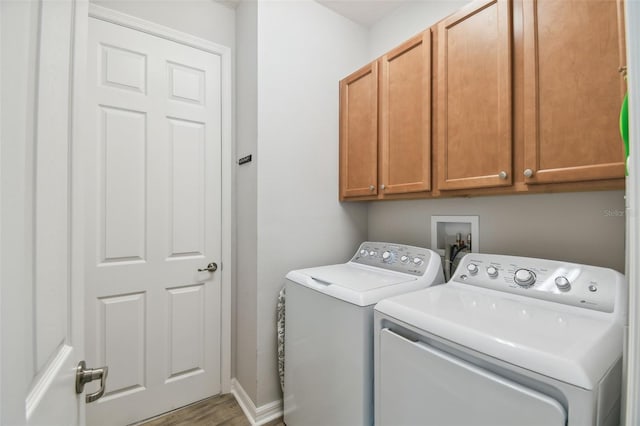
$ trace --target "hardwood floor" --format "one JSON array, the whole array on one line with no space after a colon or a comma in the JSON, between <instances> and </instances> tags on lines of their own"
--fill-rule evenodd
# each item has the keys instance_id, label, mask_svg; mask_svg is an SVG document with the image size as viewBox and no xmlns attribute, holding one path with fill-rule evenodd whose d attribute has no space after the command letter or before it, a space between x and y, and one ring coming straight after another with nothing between
<instances>
[{"instance_id":1,"label":"hardwood floor","mask_svg":"<svg viewBox=\"0 0 640 426\"><path fill-rule=\"evenodd\" d=\"M250 423L246 417L232 394L225 394L203 400L183 408L172 411L163 415L138 424L138 426L246 426L250 426ZM281 417L264 425L265 426L285 426Z\"/></svg>"}]
</instances>

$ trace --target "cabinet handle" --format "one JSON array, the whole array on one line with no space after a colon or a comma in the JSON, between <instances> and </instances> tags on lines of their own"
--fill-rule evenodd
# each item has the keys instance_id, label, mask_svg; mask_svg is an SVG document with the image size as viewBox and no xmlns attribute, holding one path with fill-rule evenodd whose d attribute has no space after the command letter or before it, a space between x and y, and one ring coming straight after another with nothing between
<instances>
[{"instance_id":1,"label":"cabinet handle","mask_svg":"<svg viewBox=\"0 0 640 426\"><path fill-rule=\"evenodd\" d=\"M372 193L375 189L375 186L374 185L370 185L369 188L369 189Z\"/></svg>"},{"instance_id":2,"label":"cabinet handle","mask_svg":"<svg viewBox=\"0 0 640 426\"><path fill-rule=\"evenodd\" d=\"M380 184L380 189L383 190L385 190L386 187L383 183L381 186Z\"/></svg>"},{"instance_id":3,"label":"cabinet handle","mask_svg":"<svg viewBox=\"0 0 640 426\"><path fill-rule=\"evenodd\" d=\"M498 175L500 179L504 180L507 179L508 175L506 171L501 171Z\"/></svg>"},{"instance_id":4,"label":"cabinet handle","mask_svg":"<svg viewBox=\"0 0 640 426\"><path fill-rule=\"evenodd\" d=\"M533 170L531 169L525 169L523 175L527 178L531 178L534 174Z\"/></svg>"}]
</instances>

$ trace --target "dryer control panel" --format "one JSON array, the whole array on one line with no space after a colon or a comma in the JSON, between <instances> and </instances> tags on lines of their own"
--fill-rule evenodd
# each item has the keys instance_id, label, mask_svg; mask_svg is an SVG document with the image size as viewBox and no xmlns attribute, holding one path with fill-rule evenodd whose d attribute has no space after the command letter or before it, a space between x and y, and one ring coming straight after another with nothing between
<instances>
[{"instance_id":1,"label":"dryer control panel","mask_svg":"<svg viewBox=\"0 0 640 426\"><path fill-rule=\"evenodd\" d=\"M550 260L510 256L473 253L464 256L450 282L457 282L554 302L610 313L617 311L626 311L626 283L624 277L616 271L600 267Z\"/></svg>"},{"instance_id":2,"label":"dryer control panel","mask_svg":"<svg viewBox=\"0 0 640 426\"><path fill-rule=\"evenodd\" d=\"M437 254L429 249L405 245L379 242L363 242L351 260L351 262L357 263L409 274L417 276L421 276L425 274L428 265L432 256L437 256Z\"/></svg>"}]
</instances>

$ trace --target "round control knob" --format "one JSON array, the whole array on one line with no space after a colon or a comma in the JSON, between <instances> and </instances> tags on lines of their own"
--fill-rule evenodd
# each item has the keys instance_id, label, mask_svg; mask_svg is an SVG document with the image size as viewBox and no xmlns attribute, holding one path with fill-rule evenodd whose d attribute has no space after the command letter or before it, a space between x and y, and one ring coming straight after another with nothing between
<instances>
[{"instance_id":1,"label":"round control knob","mask_svg":"<svg viewBox=\"0 0 640 426\"><path fill-rule=\"evenodd\" d=\"M403 263L407 263L409 260L409 256L405 255L403 255L402 257L401 255L400 261Z\"/></svg>"},{"instance_id":2,"label":"round control knob","mask_svg":"<svg viewBox=\"0 0 640 426\"><path fill-rule=\"evenodd\" d=\"M360 255L364 257L366 257L368 255L368 251L364 249L360 250Z\"/></svg>"},{"instance_id":3,"label":"round control knob","mask_svg":"<svg viewBox=\"0 0 640 426\"><path fill-rule=\"evenodd\" d=\"M494 278L496 278L498 275L498 270L497 268L493 266L489 266L487 269L487 273L489 277Z\"/></svg>"},{"instance_id":4,"label":"round control knob","mask_svg":"<svg viewBox=\"0 0 640 426\"><path fill-rule=\"evenodd\" d=\"M478 272L478 267L476 264L470 263L472 264L467 265L467 271L472 275L476 275Z\"/></svg>"},{"instance_id":5,"label":"round control knob","mask_svg":"<svg viewBox=\"0 0 640 426\"><path fill-rule=\"evenodd\" d=\"M419 266L420 265L424 262L423 261L421 258L415 257L414 256L413 261L414 264Z\"/></svg>"},{"instance_id":6,"label":"round control knob","mask_svg":"<svg viewBox=\"0 0 640 426\"><path fill-rule=\"evenodd\" d=\"M389 251L385 251L382 255L382 258L385 263L392 263L395 258L395 254Z\"/></svg>"},{"instance_id":7,"label":"round control knob","mask_svg":"<svg viewBox=\"0 0 640 426\"><path fill-rule=\"evenodd\" d=\"M558 289L562 291L566 291L570 290L571 286L570 282L569 281L566 277L562 276L559 276L555 278L555 283Z\"/></svg>"},{"instance_id":8,"label":"round control knob","mask_svg":"<svg viewBox=\"0 0 640 426\"><path fill-rule=\"evenodd\" d=\"M528 287L534 284L536 279L535 274L531 271L524 269L518 269L514 276L514 280L516 284L522 287Z\"/></svg>"},{"instance_id":9,"label":"round control knob","mask_svg":"<svg viewBox=\"0 0 640 426\"><path fill-rule=\"evenodd\" d=\"M373 250L371 250L370 252L369 250L369 255L372 256L376 256L377 254L377 252Z\"/></svg>"}]
</instances>

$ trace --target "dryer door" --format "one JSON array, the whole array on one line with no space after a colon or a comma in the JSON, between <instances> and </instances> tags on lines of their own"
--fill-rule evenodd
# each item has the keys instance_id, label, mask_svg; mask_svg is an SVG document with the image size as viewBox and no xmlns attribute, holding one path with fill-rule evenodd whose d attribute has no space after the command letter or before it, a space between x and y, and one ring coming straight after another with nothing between
<instances>
[{"instance_id":1,"label":"dryer door","mask_svg":"<svg viewBox=\"0 0 640 426\"><path fill-rule=\"evenodd\" d=\"M566 412L559 402L547 396L422 343L410 341L386 328L380 334L380 355L376 378L379 387L376 425L434 425L539 426L565 426L567 418Z\"/></svg>"}]
</instances>

